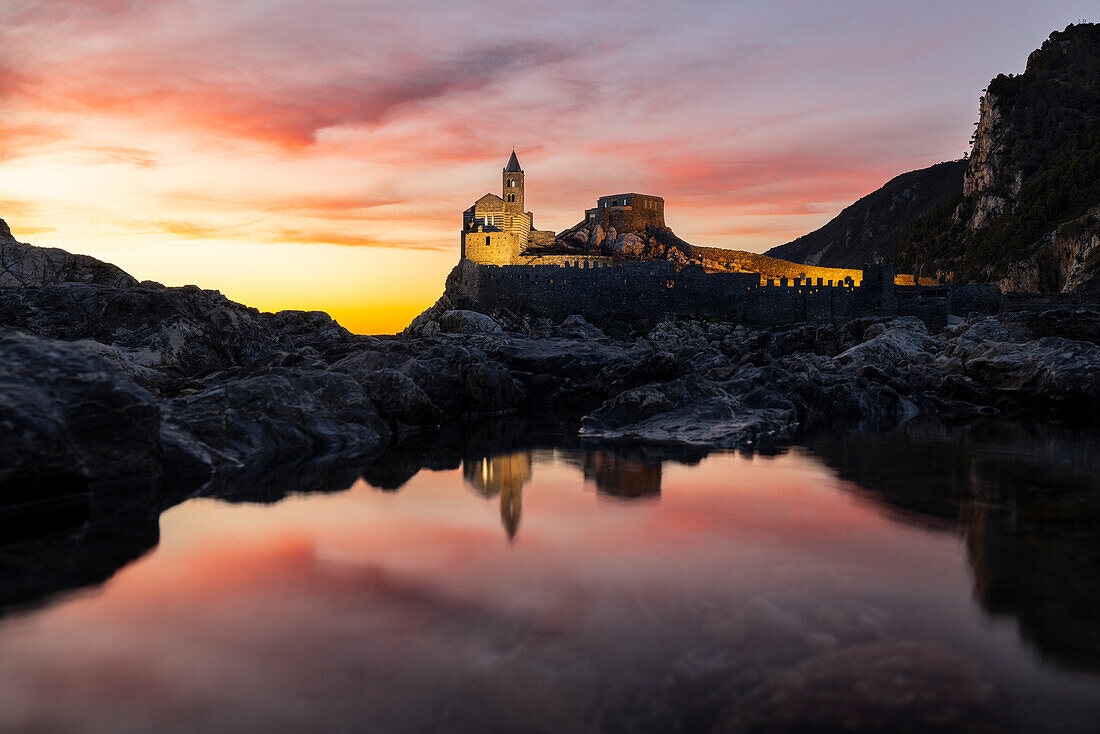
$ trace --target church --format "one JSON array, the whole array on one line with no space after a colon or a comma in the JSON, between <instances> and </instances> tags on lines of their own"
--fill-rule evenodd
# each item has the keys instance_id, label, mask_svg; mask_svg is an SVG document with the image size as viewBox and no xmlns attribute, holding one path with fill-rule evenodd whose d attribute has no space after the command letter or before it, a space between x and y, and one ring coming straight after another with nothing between
<instances>
[{"instance_id":1,"label":"church","mask_svg":"<svg viewBox=\"0 0 1100 734\"><path fill-rule=\"evenodd\" d=\"M524 192L524 174L514 150L502 172L502 195L487 193L464 212L461 239L461 257L476 263L498 265L506 265L519 262L519 257L529 246L553 244L556 234L551 231L541 231L534 229L532 212L525 211Z\"/></svg>"},{"instance_id":2,"label":"church","mask_svg":"<svg viewBox=\"0 0 1100 734\"><path fill-rule=\"evenodd\" d=\"M554 252L556 232L534 229L532 212L525 210L524 173L514 149L502 173L502 192L500 196L490 193L485 194L463 213L460 248L462 260L485 265L513 265L576 264L580 258L595 264L610 264L613 252L601 253L599 247L604 241L597 242L588 237L584 240L593 251L579 258L575 250L566 248L565 252ZM586 210L584 220L559 235L564 238L578 238L578 230L599 226L601 233L608 235L607 244L612 245L616 233L642 232L649 225L665 230L664 200L660 197L635 193L623 193L600 197L595 208Z\"/></svg>"}]
</instances>

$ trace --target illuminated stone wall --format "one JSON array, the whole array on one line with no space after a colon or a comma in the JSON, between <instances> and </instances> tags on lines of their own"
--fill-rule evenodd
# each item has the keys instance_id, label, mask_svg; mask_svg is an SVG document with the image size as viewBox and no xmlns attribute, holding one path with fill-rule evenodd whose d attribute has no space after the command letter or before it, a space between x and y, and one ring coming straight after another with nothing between
<instances>
[{"instance_id":1,"label":"illuminated stone wall","mask_svg":"<svg viewBox=\"0 0 1100 734\"><path fill-rule=\"evenodd\" d=\"M792 282L796 279L803 283L808 280L815 285L819 279L823 285L844 283L846 279L850 279L853 285L860 285L864 272L859 269L833 268L814 266L796 263L755 253L741 251L721 250L716 248L694 247L692 253L706 261L742 272L759 273L763 284L785 278Z\"/></svg>"},{"instance_id":2,"label":"illuminated stone wall","mask_svg":"<svg viewBox=\"0 0 1100 734\"><path fill-rule=\"evenodd\" d=\"M863 286L810 284L803 281L780 281L780 285L761 285L760 276L753 273L708 273L699 266L678 267L669 262L632 262L576 266L559 264L488 266L463 262L458 283L459 293L477 304L557 318L577 313L594 323L607 323L624 319L659 320L668 314L683 314L755 324L771 325L804 321L842 323L862 315L898 315L898 303L894 290L892 270L885 267L868 268L862 275ZM921 308L933 309L931 301Z\"/></svg>"},{"instance_id":3,"label":"illuminated stone wall","mask_svg":"<svg viewBox=\"0 0 1100 734\"><path fill-rule=\"evenodd\" d=\"M510 232L496 231L487 231L481 228L471 232L462 233L462 247L463 257L475 263L494 265L508 265L514 262L516 255L522 248L515 234Z\"/></svg>"}]
</instances>

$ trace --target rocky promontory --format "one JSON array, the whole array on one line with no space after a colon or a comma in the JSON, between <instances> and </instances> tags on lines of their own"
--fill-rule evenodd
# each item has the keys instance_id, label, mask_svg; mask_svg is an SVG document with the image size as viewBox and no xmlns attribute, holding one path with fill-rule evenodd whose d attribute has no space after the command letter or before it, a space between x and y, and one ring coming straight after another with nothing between
<instances>
[{"instance_id":1,"label":"rocky promontory","mask_svg":"<svg viewBox=\"0 0 1100 734\"><path fill-rule=\"evenodd\" d=\"M57 251L4 243L21 254L18 283L0 283L0 503L22 502L79 487L148 484L192 487L265 466L377 457L437 431L484 424L503 415L553 415L554 424L585 437L726 447L775 444L830 427L882 428L922 415L959 419L983 416L1059 415L1091 419L1100 402L1100 311L1085 307L986 316L966 313L943 333L931 333L915 318L865 318L839 326L807 323L771 329L682 317L635 329L626 323L610 334L574 315L559 322L502 312L479 313L444 297L399 336L354 336L321 312L266 313L232 302L216 291L137 282L111 265Z\"/></svg>"}]
</instances>

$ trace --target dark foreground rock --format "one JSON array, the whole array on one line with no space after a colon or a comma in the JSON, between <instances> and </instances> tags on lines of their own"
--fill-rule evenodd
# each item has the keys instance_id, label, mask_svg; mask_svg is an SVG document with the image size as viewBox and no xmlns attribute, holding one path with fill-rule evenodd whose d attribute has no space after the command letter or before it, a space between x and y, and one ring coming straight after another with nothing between
<instances>
[{"instance_id":1,"label":"dark foreground rock","mask_svg":"<svg viewBox=\"0 0 1100 734\"><path fill-rule=\"evenodd\" d=\"M1090 421L1100 405L1100 312L1082 308L1047 313L975 315L941 334L932 334L915 318L861 319L840 327L805 324L770 330L692 319L667 320L641 333L624 324L611 336L574 315L559 323L506 313L480 314L443 301L418 318L404 336L358 337L318 312L262 313L195 286L170 288L120 277L108 265L29 250L22 262L68 262L67 266L35 271L24 263L18 283L0 287L0 499L33 495L27 487L143 478L152 481L218 477L273 462L308 461L321 456L368 456L381 452L395 440L450 424L475 423L487 416L553 411L586 436L722 447L770 444L834 426L890 427L920 414L956 418L979 416L1079 415Z\"/></svg>"},{"instance_id":2,"label":"dark foreground rock","mask_svg":"<svg viewBox=\"0 0 1100 734\"><path fill-rule=\"evenodd\" d=\"M25 286L64 282L75 282L124 287L137 285L137 280L117 267L88 256L72 254L60 249L37 247L17 242L12 235L6 223L0 218L0 287L13 286Z\"/></svg>"}]
</instances>

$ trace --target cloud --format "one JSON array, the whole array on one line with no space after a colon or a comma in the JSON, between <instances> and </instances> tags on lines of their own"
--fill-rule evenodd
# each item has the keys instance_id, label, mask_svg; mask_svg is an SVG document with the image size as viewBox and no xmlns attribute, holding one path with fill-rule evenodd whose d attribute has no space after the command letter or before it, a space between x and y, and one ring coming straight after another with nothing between
<instances>
[{"instance_id":1,"label":"cloud","mask_svg":"<svg viewBox=\"0 0 1100 734\"><path fill-rule=\"evenodd\" d=\"M22 20L27 36L18 38L13 56L26 54L37 61L15 72L13 62L0 62L0 95L12 103L23 103L43 112L63 112L152 119L161 123L298 147L313 144L322 130L344 126L374 128L409 108L451 96L473 97L499 81L576 56L577 49L537 39L501 40L446 49L395 53L379 64L373 56L328 57L313 47L304 59L310 37L307 33L288 47L280 46L281 38L260 37L245 41L196 30L194 36L179 38L162 28L174 19L149 12L138 18L145 26L132 32L155 43L164 35L163 44L141 42L100 28L58 50L43 46L58 29L50 24L85 15L85 3L71 2L52 13L26 13ZM115 13L135 12L130 3L113 3ZM10 30L2 35L7 41L15 38Z\"/></svg>"},{"instance_id":2,"label":"cloud","mask_svg":"<svg viewBox=\"0 0 1100 734\"><path fill-rule=\"evenodd\" d=\"M83 162L91 165L104 164L117 164L134 166L140 168L153 168L156 164L156 154L152 151L122 146L90 146L85 148L86 154L83 158Z\"/></svg>"},{"instance_id":3,"label":"cloud","mask_svg":"<svg viewBox=\"0 0 1100 734\"><path fill-rule=\"evenodd\" d=\"M308 244L328 244L357 247L404 248L405 249L442 251L454 249L454 244L442 245L419 242L390 240L378 238L367 235L360 235L321 230L283 229L267 237L267 241L277 243Z\"/></svg>"}]
</instances>

